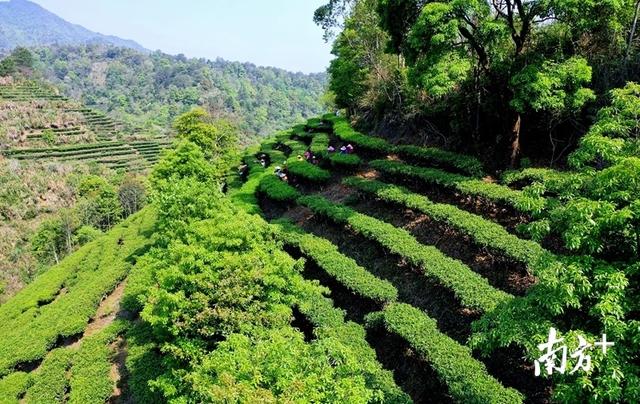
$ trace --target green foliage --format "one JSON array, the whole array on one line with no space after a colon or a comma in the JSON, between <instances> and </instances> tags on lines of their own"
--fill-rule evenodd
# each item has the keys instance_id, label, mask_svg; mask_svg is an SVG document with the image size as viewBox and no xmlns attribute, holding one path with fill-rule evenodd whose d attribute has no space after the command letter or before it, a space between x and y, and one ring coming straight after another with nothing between
<instances>
[{"instance_id":1,"label":"green foliage","mask_svg":"<svg viewBox=\"0 0 640 404\"><path fill-rule=\"evenodd\" d=\"M589 133L580 140L578 149L570 155L568 160L570 165L576 169L585 169L593 166L600 167L609 165L619 161L620 157L624 155L625 143L624 139L616 139L603 136L596 134Z\"/></svg>"},{"instance_id":2,"label":"green foliage","mask_svg":"<svg viewBox=\"0 0 640 404\"><path fill-rule=\"evenodd\" d=\"M14 59L10 57L6 57L0 61L0 76L9 76L15 73L16 71L16 67Z\"/></svg>"},{"instance_id":3,"label":"green foliage","mask_svg":"<svg viewBox=\"0 0 640 404\"><path fill-rule=\"evenodd\" d=\"M42 134L42 140L49 145L51 145L55 144L56 140L56 137L53 131L49 130L45 130Z\"/></svg>"},{"instance_id":4,"label":"green foliage","mask_svg":"<svg viewBox=\"0 0 640 404\"><path fill-rule=\"evenodd\" d=\"M571 250L580 251L591 255L604 250L608 232L623 228L628 221L630 211L617 211L615 205L608 202L591 200L583 198L576 198L553 210L550 215L552 222L552 230L561 234L567 247ZM630 242L634 242L633 233L628 235Z\"/></svg>"},{"instance_id":5,"label":"green foliage","mask_svg":"<svg viewBox=\"0 0 640 404\"><path fill-rule=\"evenodd\" d=\"M0 307L0 332L3 336L0 346L0 374L5 375L17 364L42 359L58 339L75 336L83 332L89 320L94 314L104 295L112 291L128 272L131 266L130 259L147 244L147 233L153 224L154 216L152 211L145 209L113 229L103 237L88 245L39 277L8 303ZM66 293L59 293L63 286Z\"/></svg>"},{"instance_id":6,"label":"green foliage","mask_svg":"<svg viewBox=\"0 0 640 404\"><path fill-rule=\"evenodd\" d=\"M268 175L261 179L258 186L257 191L271 199L280 202L291 202L296 200L301 195L297 190L274 175Z\"/></svg>"},{"instance_id":7,"label":"green foliage","mask_svg":"<svg viewBox=\"0 0 640 404\"><path fill-rule=\"evenodd\" d=\"M57 220L49 220L41 223L35 234L31 237L31 247L34 253L41 261L54 262L60 261L59 260L66 243L65 236L62 230L61 223Z\"/></svg>"},{"instance_id":8,"label":"green foliage","mask_svg":"<svg viewBox=\"0 0 640 404\"><path fill-rule=\"evenodd\" d=\"M528 107L536 111L548 111L555 115L560 115L579 112L586 103L595 99L595 93L584 86L591 82L592 70L584 58L574 57L562 62L545 61L542 65L530 64L512 78L510 83L516 94L510 104L517 112L524 113Z\"/></svg>"},{"instance_id":9,"label":"green foliage","mask_svg":"<svg viewBox=\"0 0 640 404\"><path fill-rule=\"evenodd\" d=\"M345 322L343 311L333 307L333 301L319 294L315 293L306 296L299 302L298 308L314 326L314 335L319 339L324 339L338 346L342 346L354 352L360 360L360 366L366 375L368 385L379 391L370 401L374 402L397 403L408 403L412 400L395 383L391 372L384 370L377 361L376 353L370 346L366 339L366 333L363 327L353 322Z\"/></svg>"},{"instance_id":10,"label":"green foliage","mask_svg":"<svg viewBox=\"0 0 640 404\"><path fill-rule=\"evenodd\" d=\"M367 136L354 130L349 124L346 119L334 116L328 117L327 118L333 125L334 132L337 137L345 143L349 143L358 148L361 148L366 151L376 153L388 153L392 150L392 146L383 139L374 137Z\"/></svg>"},{"instance_id":11,"label":"green foliage","mask_svg":"<svg viewBox=\"0 0 640 404\"><path fill-rule=\"evenodd\" d=\"M421 128L426 121L436 128L420 130L420 135L442 134L458 143L473 141L475 151L498 145L497 158L511 156L514 164L522 147L531 147L532 154L556 145L556 138L580 135L580 126L588 124L588 118L580 113L588 103L604 93L611 84L634 77L627 67L638 55L633 33L635 2L631 0L594 1L547 0L495 2L472 0L440 1L394 0L330 1L319 9L317 23L329 31L338 26L338 16L343 17L344 25L334 44L335 58L329 71L331 90L336 93L337 106L346 108L349 115L375 127ZM550 141L536 134L551 131ZM563 124L569 120L579 124L569 129ZM372 44L387 42L386 50Z\"/></svg>"},{"instance_id":12,"label":"green foliage","mask_svg":"<svg viewBox=\"0 0 640 404\"><path fill-rule=\"evenodd\" d=\"M73 363L69 371L70 375L69 386L70 386L69 403L91 403L106 402L113 392L114 384L111 378L111 362L112 350L109 345L126 329L126 322L116 321L97 334L84 338L78 351L73 358Z\"/></svg>"},{"instance_id":13,"label":"green foliage","mask_svg":"<svg viewBox=\"0 0 640 404\"><path fill-rule=\"evenodd\" d=\"M212 181L215 177L214 171L206 161L204 154L198 146L188 141L184 141L177 144L174 149L165 151L160 160L155 166L150 177L150 182L153 188L158 189L170 182L184 178L195 177L202 181Z\"/></svg>"},{"instance_id":14,"label":"green foliage","mask_svg":"<svg viewBox=\"0 0 640 404\"><path fill-rule=\"evenodd\" d=\"M362 162L361 158L354 154L343 154L339 153L331 155L330 159L331 165L339 169L354 169L358 167Z\"/></svg>"},{"instance_id":15,"label":"green foliage","mask_svg":"<svg viewBox=\"0 0 640 404\"><path fill-rule=\"evenodd\" d=\"M537 213L542 211L545 206L545 199L540 197L532 196L527 195L521 191L517 191L501 185L446 172L441 170L435 169L411 166L400 162L387 160L375 160L370 163L371 167L384 173L392 176L418 179L426 183L433 184L456 190L466 195L484 198L489 201L503 203L511 206L519 211L527 213Z\"/></svg>"},{"instance_id":16,"label":"green foliage","mask_svg":"<svg viewBox=\"0 0 640 404\"><path fill-rule=\"evenodd\" d=\"M339 3L345 5L350 2L352 6L349 17L344 20L344 29L337 38L331 52L337 57L332 60L328 70L332 78L329 84L330 91L335 97L335 103L337 107L352 110L358 109L358 103L365 103L374 108L388 100L390 92L382 79L388 75L394 77L397 73L397 67L393 59L384 54L384 47L389 37L380 26L380 20L375 11L376 0L361 0L357 1L345 0L332 1L326 6L334 11L331 15L335 15ZM347 7L343 7L341 14L345 13Z\"/></svg>"},{"instance_id":17,"label":"green foliage","mask_svg":"<svg viewBox=\"0 0 640 404\"><path fill-rule=\"evenodd\" d=\"M79 245L77 246L82 246L86 244L95 240L104 234L101 230L95 228L90 226L83 226L75 231L74 240L74 244Z\"/></svg>"},{"instance_id":18,"label":"green foliage","mask_svg":"<svg viewBox=\"0 0 640 404\"><path fill-rule=\"evenodd\" d=\"M80 214L82 222L103 230L108 230L119 221L122 216L122 208L116 187L108 183L104 178L96 176L88 176L82 180L78 187L79 196L82 198L78 203L77 209Z\"/></svg>"},{"instance_id":19,"label":"green foliage","mask_svg":"<svg viewBox=\"0 0 640 404\"><path fill-rule=\"evenodd\" d=\"M327 153L327 150L329 146L329 136L324 133L314 133L310 146L310 151L315 155L319 157L325 157Z\"/></svg>"},{"instance_id":20,"label":"green foliage","mask_svg":"<svg viewBox=\"0 0 640 404\"><path fill-rule=\"evenodd\" d=\"M15 372L5 377L0 380L0 401L7 404L20 403L18 397L26 391L29 386L31 377L28 373L22 372Z\"/></svg>"},{"instance_id":21,"label":"green foliage","mask_svg":"<svg viewBox=\"0 0 640 404\"><path fill-rule=\"evenodd\" d=\"M290 159L287 163L287 170L289 174L294 176L300 178L313 182L325 182L329 180L331 176L330 172L319 167L307 161L294 159Z\"/></svg>"},{"instance_id":22,"label":"green foliage","mask_svg":"<svg viewBox=\"0 0 640 404\"><path fill-rule=\"evenodd\" d=\"M590 133L615 138L638 138L640 134L640 126L638 123L640 116L640 85L636 83L630 82L623 88L614 89L610 91L611 105L599 110L596 123L590 128Z\"/></svg>"},{"instance_id":23,"label":"green foliage","mask_svg":"<svg viewBox=\"0 0 640 404\"><path fill-rule=\"evenodd\" d=\"M225 341L220 343L216 350L202 359L202 363L195 365L192 371L198 378L196 384L189 379L183 380L185 397L198 402L220 402L233 401L239 398L251 402L267 401L300 402L326 402L330 401L360 403L373 401L373 391L367 388L365 379L360 375L360 358L332 341L321 341L311 344L305 343L302 334L289 328L268 331L256 338L252 338L239 334L232 334ZM162 379L153 385L173 390L174 380ZM168 394L170 400L176 400L180 396ZM286 368L286 377L282 372Z\"/></svg>"},{"instance_id":24,"label":"green foliage","mask_svg":"<svg viewBox=\"0 0 640 404\"><path fill-rule=\"evenodd\" d=\"M595 198L613 202L619 206L624 206L639 198L640 194L640 157L631 157L620 161L619 163L595 174L589 188L589 193Z\"/></svg>"},{"instance_id":25,"label":"green foliage","mask_svg":"<svg viewBox=\"0 0 640 404\"><path fill-rule=\"evenodd\" d=\"M441 221L471 237L479 245L490 248L506 256L526 264L535 271L539 258L550 254L537 243L527 240L522 240L506 231L502 226L481 217L459 209L451 205L434 203L424 196L413 193L404 188L376 181L365 180L358 177L344 179L343 183L364 192L370 193L383 200L398 203L425 214L437 221Z\"/></svg>"},{"instance_id":26,"label":"green foliage","mask_svg":"<svg viewBox=\"0 0 640 404\"><path fill-rule=\"evenodd\" d=\"M589 177L577 172L566 172L543 168L527 168L520 171L508 171L504 173L501 180L504 184L511 185L520 182L527 182L530 184L539 184L543 186L545 192L550 192L557 195L569 197L580 193Z\"/></svg>"},{"instance_id":27,"label":"green foliage","mask_svg":"<svg viewBox=\"0 0 640 404\"><path fill-rule=\"evenodd\" d=\"M398 292L392 284L387 281L379 279L360 266L352 259L341 254L336 246L327 240L304 232L287 222L280 222L277 227L280 231L278 236L285 243L296 247L305 255L312 259L325 271L348 289L359 295L376 301L383 302L396 301Z\"/></svg>"},{"instance_id":28,"label":"green foliage","mask_svg":"<svg viewBox=\"0 0 640 404\"><path fill-rule=\"evenodd\" d=\"M16 66L22 68L32 68L34 63L34 58L32 53L27 48L21 47L16 47L12 52L11 56L15 62Z\"/></svg>"},{"instance_id":29,"label":"green foliage","mask_svg":"<svg viewBox=\"0 0 640 404\"><path fill-rule=\"evenodd\" d=\"M421 268L426 276L431 278L451 290L464 306L481 311L490 311L500 303L510 299L511 295L493 288L486 279L477 274L461 262L450 258L441 253L437 248L421 244L406 230L397 228L392 225L362 214L344 206L334 204L319 196L303 196L297 200L302 205L309 208L318 214L326 216L339 223L349 224L353 230L376 241L391 252L404 258L413 265Z\"/></svg>"},{"instance_id":30,"label":"green foliage","mask_svg":"<svg viewBox=\"0 0 640 404\"><path fill-rule=\"evenodd\" d=\"M324 111L319 99L327 87L325 73L309 74L292 73L280 69L258 67L249 63L230 62L222 60L188 59L183 56L172 56L158 52L148 53L122 48L115 49L91 44L35 49L36 71L61 89L65 94L81 94L89 107L98 107L134 127L141 127L152 132L166 133L168 128L178 116L197 106L202 106L207 110L215 111L239 124L240 133L246 134L242 140L246 145L254 134L265 135L300 122L306 118L318 115ZM85 74L97 65L103 66L97 74Z\"/></svg>"},{"instance_id":31,"label":"green foliage","mask_svg":"<svg viewBox=\"0 0 640 404\"><path fill-rule=\"evenodd\" d=\"M424 358L429 362L439 377L447 386L449 392L455 401L473 403L514 403L523 402L524 398L520 393L513 389L503 387L498 381L488 374L484 365L473 357L470 349L459 344L439 331L436 321L426 316L423 312L406 304L394 303L386 307L381 315L384 326L391 332L399 335L406 340Z\"/></svg>"},{"instance_id":32,"label":"green foliage","mask_svg":"<svg viewBox=\"0 0 640 404\"><path fill-rule=\"evenodd\" d=\"M412 145L403 145L395 148L396 152L406 159L416 159L420 161L442 165L446 168L450 167L461 172L461 173L475 177L482 177L485 175L482 163L476 158L471 156L463 155L431 147L426 148Z\"/></svg>"},{"instance_id":33,"label":"green foliage","mask_svg":"<svg viewBox=\"0 0 640 404\"><path fill-rule=\"evenodd\" d=\"M215 169L220 172L226 171L237 156L236 150L238 139L237 129L228 121L224 120L212 120L208 114L202 108L196 108L191 111L179 116L174 123L178 138L196 144L202 151L206 159L215 164Z\"/></svg>"},{"instance_id":34,"label":"green foliage","mask_svg":"<svg viewBox=\"0 0 640 404\"><path fill-rule=\"evenodd\" d=\"M69 384L67 373L72 363L74 355L74 350L67 348L59 348L52 351L46 356L38 370L32 376L32 384L26 392L25 399L26 403L54 403L63 401L68 390Z\"/></svg>"},{"instance_id":35,"label":"green foliage","mask_svg":"<svg viewBox=\"0 0 640 404\"><path fill-rule=\"evenodd\" d=\"M128 375L127 382L134 402L142 404L154 404L165 401L159 391L153 391L148 383L160 376L164 372L164 367L158 346L153 340L153 331L149 325L143 322L139 322L133 324L126 333L127 349L127 355L125 364ZM129 282L127 288L131 285Z\"/></svg>"}]
</instances>

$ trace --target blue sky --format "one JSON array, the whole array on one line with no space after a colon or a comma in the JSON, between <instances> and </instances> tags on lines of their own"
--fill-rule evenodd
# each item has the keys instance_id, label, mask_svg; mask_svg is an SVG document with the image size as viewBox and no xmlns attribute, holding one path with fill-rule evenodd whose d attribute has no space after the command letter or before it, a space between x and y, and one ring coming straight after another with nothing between
<instances>
[{"instance_id":1,"label":"blue sky","mask_svg":"<svg viewBox=\"0 0 640 404\"><path fill-rule=\"evenodd\" d=\"M158 49L171 54L182 53L190 57L222 58L233 61L252 62L258 65L279 67L294 71L313 72L324 71L331 59L330 45L323 42L321 29L312 22L313 11L327 0L176 0L32 0L70 22L82 25L91 30L135 40L145 47L154 50Z\"/></svg>"}]
</instances>

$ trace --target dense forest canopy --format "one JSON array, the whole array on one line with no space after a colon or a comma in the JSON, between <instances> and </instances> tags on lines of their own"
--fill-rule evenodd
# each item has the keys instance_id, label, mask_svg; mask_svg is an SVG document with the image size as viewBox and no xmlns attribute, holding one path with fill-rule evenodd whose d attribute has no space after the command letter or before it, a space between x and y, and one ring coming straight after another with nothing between
<instances>
[{"instance_id":1,"label":"dense forest canopy","mask_svg":"<svg viewBox=\"0 0 640 404\"><path fill-rule=\"evenodd\" d=\"M346 108L354 115L378 123L380 128L387 126L419 131L432 138L445 137L447 143L470 145L468 149L485 150L490 146L501 165L514 165L523 157L540 157L553 164L562 159L591 124L594 110L608 101L610 90L638 78L637 26L639 2L630 0L584 1L558 0L464 0L446 1L390 0L332 0L316 11L315 21L326 30L328 39L335 35L334 53L337 57L330 66L331 86L339 106Z\"/></svg>"},{"instance_id":2,"label":"dense forest canopy","mask_svg":"<svg viewBox=\"0 0 640 404\"><path fill-rule=\"evenodd\" d=\"M111 113L114 117L141 127L149 131L161 131L166 129L178 115L189 110L194 106L202 106L217 115L227 117L238 122L243 133L265 135L276 129L287 127L305 118L319 114L324 108L321 102L325 89L325 74L291 73L278 68L258 67L249 63L229 62L222 60L189 59L181 55L172 56L158 52L147 54L130 49L93 45L83 46L53 47L34 49L35 70L63 90L65 94L81 100L88 106L96 107Z\"/></svg>"}]
</instances>

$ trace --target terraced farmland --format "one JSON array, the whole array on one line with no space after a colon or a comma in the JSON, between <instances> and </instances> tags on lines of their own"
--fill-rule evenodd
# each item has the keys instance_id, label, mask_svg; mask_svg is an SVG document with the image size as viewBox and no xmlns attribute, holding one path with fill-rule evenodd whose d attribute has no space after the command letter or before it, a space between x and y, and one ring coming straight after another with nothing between
<instances>
[{"instance_id":1,"label":"terraced farmland","mask_svg":"<svg viewBox=\"0 0 640 404\"><path fill-rule=\"evenodd\" d=\"M409 146L394 147L383 140L354 132L343 120L332 118L322 121L313 119L307 126L271 137L244 159L250 170L245 183L229 191L232 200L249 212L259 213L273 224L288 253L308 259L303 275L329 288L335 305L346 312L346 318L362 325L367 331L367 340L383 367L394 372L396 383L416 402L489 402L493 403L544 402L549 399L548 383L541 379L534 380L528 364L517 350L500 357L483 358L466 345L471 334L471 323L497 307L525 294L544 265L556 259L554 254L533 241L520 238L513 233L516 222L526 222L529 214L544 207L544 198L530 198L505 186L479 179L484 174L481 164L473 158L439 150ZM273 173L274 166L284 161L289 183L279 180ZM327 152L329 144L337 150L349 142L357 153L349 155ZM315 165L298 158L308 148L320 161ZM262 153L269 155L272 165L264 170L255 158ZM349 158L349 164L336 163Z\"/></svg>"},{"instance_id":2,"label":"terraced farmland","mask_svg":"<svg viewBox=\"0 0 640 404\"><path fill-rule=\"evenodd\" d=\"M144 170L157 161L161 151L171 143L168 139L146 138L139 136L134 138L122 132L124 126L104 114L89 108L85 108L58 95L48 86L34 82L21 82L7 85L0 85L0 102L14 103L8 106L9 111L17 109L27 118L31 110L40 111L37 126L31 127L20 121L20 113L13 117L13 122L21 127L6 127L7 132L23 132L19 142L5 145L4 149L0 149L0 153L8 158L24 161L35 160L70 162L76 161L85 163L94 162L113 169ZM60 122L72 118L73 122ZM42 121L49 118L50 122Z\"/></svg>"},{"instance_id":3,"label":"terraced farmland","mask_svg":"<svg viewBox=\"0 0 640 404\"><path fill-rule=\"evenodd\" d=\"M157 196L151 206L68 257L0 308L4 338L0 343L0 401L162 402L189 397L195 402L222 402L231 397L288 397L307 394L323 372L319 402L464 403L546 403L552 401L555 388L548 379L534 377L530 347L515 337L544 334L556 321L536 299L567 299L562 276L572 276L577 261L554 243L542 243L524 237L518 229L557 202L550 194L531 194L515 184L538 178L552 185L577 180L570 174L535 169L505 175L504 185L486 176L482 165L474 158L430 148L399 146L355 131L340 118L328 116L274 135L248 150L242 160L248 170L239 173L223 196L202 152L195 143L182 142L152 176ZM12 159L39 158L43 153L61 159L110 154L103 163L127 165L131 150L154 162L161 146L152 141L99 143L91 146L14 152ZM498 327L506 343L499 349L482 351L483 327ZM356 147L353 154L332 153L348 143ZM278 335L273 346L261 338L275 331ZM248 378L239 394L233 377ZM285 182L274 174L277 165L289 176ZM356 384L334 397L342 382ZM311 351L316 368L305 369ZM177 175L166 168L173 161ZM226 362L231 368L216 370ZM61 312L70 314L58 321Z\"/></svg>"},{"instance_id":4,"label":"terraced farmland","mask_svg":"<svg viewBox=\"0 0 640 404\"><path fill-rule=\"evenodd\" d=\"M64 101L68 99L60 95L49 86L43 85L37 82L29 81L19 83L6 85L0 85L0 100L7 101L24 101L37 100L60 101Z\"/></svg>"}]
</instances>

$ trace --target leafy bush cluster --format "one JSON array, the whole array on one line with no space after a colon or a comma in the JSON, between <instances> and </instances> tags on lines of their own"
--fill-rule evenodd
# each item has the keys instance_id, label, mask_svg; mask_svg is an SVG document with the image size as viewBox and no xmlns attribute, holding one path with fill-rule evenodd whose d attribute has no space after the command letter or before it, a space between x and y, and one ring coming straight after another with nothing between
<instances>
[{"instance_id":1,"label":"leafy bush cluster","mask_svg":"<svg viewBox=\"0 0 640 404\"><path fill-rule=\"evenodd\" d=\"M318 266L350 290L359 295L380 302L388 302L397 300L398 292L394 286L387 281L379 279L360 266L352 259L341 254L336 246L327 240L304 232L287 222L281 222L277 224L280 230L278 237L282 239L284 243L298 248L303 254L316 262Z\"/></svg>"},{"instance_id":2,"label":"leafy bush cluster","mask_svg":"<svg viewBox=\"0 0 640 404\"><path fill-rule=\"evenodd\" d=\"M537 196L530 196L524 193L501 185L467 177L457 174L450 173L437 169L412 166L400 162L388 160L374 160L369 164L375 169L392 176L406 178L414 178L427 183L441 186L455 190L465 195L480 197L490 202L498 202L512 207L519 211L526 213L534 213L541 212L545 207L545 199Z\"/></svg>"},{"instance_id":3,"label":"leafy bush cluster","mask_svg":"<svg viewBox=\"0 0 640 404\"><path fill-rule=\"evenodd\" d=\"M451 168L464 174L476 177L482 177L485 175L482 163L476 158L471 156L455 153L432 147L421 147L410 145L403 145L395 147L394 151L407 160L415 160L442 165L446 168Z\"/></svg>"},{"instance_id":4,"label":"leafy bush cluster","mask_svg":"<svg viewBox=\"0 0 640 404\"><path fill-rule=\"evenodd\" d=\"M168 153L159 165L163 170L152 173L153 200L158 210L157 245L139 261L131 276L126 298L132 309L139 310L144 324L150 328L146 344L136 340L138 361L130 365L139 367L154 346L164 352L159 372L147 374L149 380L135 380L136 397L152 397L152 390L161 393L167 401L217 402L238 400L257 401L281 401L408 402L407 398L394 384L391 375L375 363L375 354L364 342L364 331L353 325L344 323L343 314L329 306L320 287L303 279L300 273L303 262L294 260L282 251L272 228L260 218L241 211L219 192L218 176L198 171L207 165L204 153L186 144ZM295 306L314 323L315 340L306 343L302 333L290 326ZM276 179L271 184L285 184L268 171L255 166L254 179ZM169 170L172 161L180 161L173 173ZM256 183L247 186L255 190Z\"/></svg>"},{"instance_id":5,"label":"leafy bush cluster","mask_svg":"<svg viewBox=\"0 0 640 404\"><path fill-rule=\"evenodd\" d=\"M502 226L471 213L462 210L451 205L434 203L424 196L411 192L405 188L377 181L366 180L358 177L351 177L344 180L343 183L364 192L372 194L383 200L400 204L429 216L435 220L443 222L467 235L480 245L489 248L517 261L527 264L530 268L534 270L540 258L551 253L542 248L538 243L528 240L521 239L505 230Z\"/></svg>"},{"instance_id":6,"label":"leafy bush cluster","mask_svg":"<svg viewBox=\"0 0 640 404\"><path fill-rule=\"evenodd\" d=\"M511 296L490 286L486 279L475 273L461 262L447 257L434 247L421 244L409 233L403 229L399 229L389 224L365 215L358 213L347 207L333 204L320 196L303 196L297 200L302 205L337 222L348 224L357 232L380 243L384 248L404 258L424 271L425 276L432 278L452 291L464 306L481 311L490 311L501 302L508 300Z\"/></svg>"},{"instance_id":7,"label":"leafy bush cluster","mask_svg":"<svg viewBox=\"0 0 640 404\"><path fill-rule=\"evenodd\" d=\"M488 349L516 344L527 347L532 358L540 352L524 338L524 332L541 340L551 324L560 326L575 346L576 333L600 335L605 332L608 338L616 340L615 350L608 352L606 358L599 355L593 356L594 368L589 375L556 377L554 397L560 402L575 402L589 399L599 402L637 401L640 397L640 376L637 366L640 339L637 331L640 324L635 315L637 308L639 236L638 217L638 175L640 167L635 149L636 111L640 103L636 85L630 83L626 88L612 92L612 105L601 110L596 122L569 160L575 171L558 173L550 170L528 170L507 175L506 181L533 180L529 188L537 188L538 193L550 191L547 200L547 210L536 216L538 220L527 226L527 232L534 238L558 237L566 250L574 254L586 254L559 258L556 262L548 262L545 270L538 273L540 279L525 298L516 299L477 322L472 345Z\"/></svg>"},{"instance_id":8,"label":"leafy bush cluster","mask_svg":"<svg viewBox=\"0 0 640 404\"><path fill-rule=\"evenodd\" d=\"M421 311L409 305L400 303L393 303L386 307L382 312L371 315L368 320L372 323L380 322L387 329L403 338L423 357L428 359L430 364L443 382L447 385L449 393L455 401L474 403L520 403L524 401L524 397L514 389L504 387L488 373L484 365L473 357L471 351L468 347L459 344L439 331L436 321L428 317Z\"/></svg>"}]
</instances>

